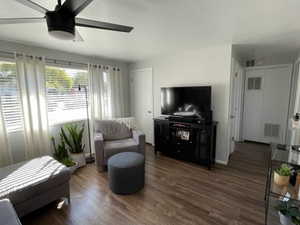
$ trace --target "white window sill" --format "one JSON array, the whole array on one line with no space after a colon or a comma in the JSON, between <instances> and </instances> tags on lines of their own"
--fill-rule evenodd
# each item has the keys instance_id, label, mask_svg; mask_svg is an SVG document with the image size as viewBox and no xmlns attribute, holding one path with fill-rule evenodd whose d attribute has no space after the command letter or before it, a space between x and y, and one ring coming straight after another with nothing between
<instances>
[{"instance_id":1,"label":"white window sill","mask_svg":"<svg viewBox=\"0 0 300 225\"><path fill-rule=\"evenodd\" d=\"M73 120L65 121L57 122L49 124L49 127L60 126L72 123L87 121L87 119L75 119Z\"/></svg>"}]
</instances>

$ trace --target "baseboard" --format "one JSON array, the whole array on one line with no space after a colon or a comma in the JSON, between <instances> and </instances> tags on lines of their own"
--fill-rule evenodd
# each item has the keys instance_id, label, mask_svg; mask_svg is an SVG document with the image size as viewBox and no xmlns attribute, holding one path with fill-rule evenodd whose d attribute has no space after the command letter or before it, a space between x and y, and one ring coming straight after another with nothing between
<instances>
[{"instance_id":1,"label":"baseboard","mask_svg":"<svg viewBox=\"0 0 300 225\"><path fill-rule=\"evenodd\" d=\"M228 161L219 160L215 160L215 161L217 164L228 165Z\"/></svg>"}]
</instances>

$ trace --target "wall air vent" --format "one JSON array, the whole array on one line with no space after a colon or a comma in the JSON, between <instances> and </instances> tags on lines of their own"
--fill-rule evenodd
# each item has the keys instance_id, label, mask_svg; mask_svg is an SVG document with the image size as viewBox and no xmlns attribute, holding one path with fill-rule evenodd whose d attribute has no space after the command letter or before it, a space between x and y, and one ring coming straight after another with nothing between
<instances>
[{"instance_id":1,"label":"wall air vent","mask_svg":"<svg viewBox=\"0 0 300 225\"><path fill-rule=\"evenodd\" d=\"M280 129L280 125L278 124L265 124L264 127L264 136L267 137L274 137L278 138L279 137Z\"/></svg>"},{"instance_id":2,"label":"wall air vent","mask_svg":"<svg viewBox=\"0 0 300 225\"><path fill-rule=\"evenodd\" d=\"M261 82L262 78L260 77L252 77L248 78L248 90L260 90L261 88Z\"/></svg>"}]
</instances>

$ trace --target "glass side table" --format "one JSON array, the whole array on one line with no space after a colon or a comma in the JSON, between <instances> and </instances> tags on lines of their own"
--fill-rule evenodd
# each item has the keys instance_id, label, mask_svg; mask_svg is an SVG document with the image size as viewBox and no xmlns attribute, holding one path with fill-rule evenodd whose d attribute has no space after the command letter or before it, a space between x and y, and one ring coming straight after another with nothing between
<instances>
[{"instance_id":1,"label":"glass side table","mask_svg":"<svg viewBox=\"0 0 300 225\"><path fill-rule=\"evenodd\" d=\"M268 170L266 186L265 199L265 225L281 225L279 216L278 211L274 208L279 200L289 200L292 204L300 207L300 195L299 186L290 184L291 182L286 186L279 186L274 183L274 170L284 163L289 165L296 170L300 170L300 152L292 149L290 146L286 146L283 150L281 147L279 148L278 144L274 143L270 145L270 150L268 160Z\"/></svg>"}]
</instances>

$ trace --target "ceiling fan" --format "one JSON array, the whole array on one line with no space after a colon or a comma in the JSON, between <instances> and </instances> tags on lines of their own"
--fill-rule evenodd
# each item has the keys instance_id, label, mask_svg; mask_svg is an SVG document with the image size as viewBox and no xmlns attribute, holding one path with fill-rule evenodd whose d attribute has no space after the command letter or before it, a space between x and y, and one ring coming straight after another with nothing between
<instances>
[{"instance_id":1,"label":"ceiling fan","mask_svg":"<svg viewBox=\"0 0 300 225\"><path fill-rule=\"evenodd\" d=\"M15 0L24 5L42 13L46 15L44 17L24 18L0 18L0 24L7 24L30 23L47 22L48 30L49 34L54 37L61 40L67 40L84 41L79 33L75 28L75 26L85 27L123 32L127 32L128 33L132 31L133 27L103 22L80 18L76 17L79 13L89 5L93 0L65 0L63 4L59 0L54 10L51 11L36 3L30 0Z\"/></svg>"}]
</instances>

